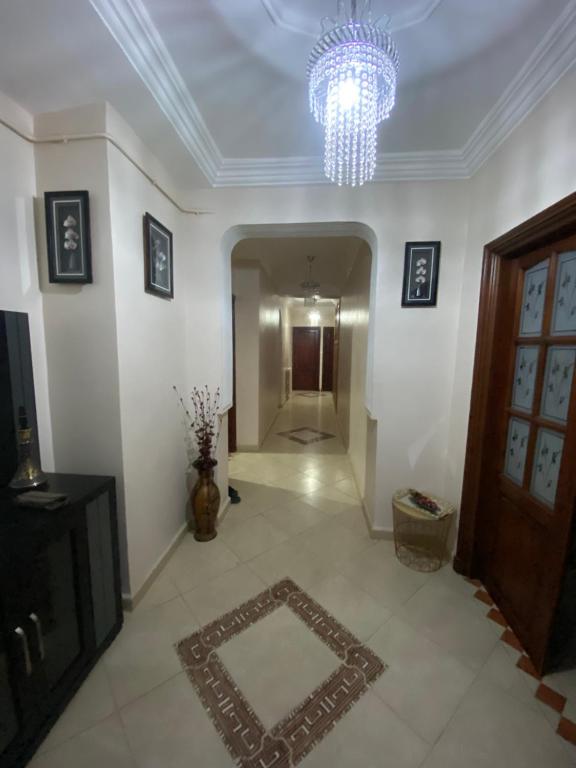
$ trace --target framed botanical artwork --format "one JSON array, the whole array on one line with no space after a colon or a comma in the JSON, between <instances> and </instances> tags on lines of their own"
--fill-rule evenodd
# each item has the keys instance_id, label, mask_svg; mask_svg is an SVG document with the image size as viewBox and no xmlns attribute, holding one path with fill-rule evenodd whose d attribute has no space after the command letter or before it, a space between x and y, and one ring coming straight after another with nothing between
<instances>
[{"instance_id":1,"label":"framed botanical artwork","mask_svg":"<svg viewBox=\"0 0 576 768\"><path fill-rule=\"evenodd\" d=\"M436 306L440 253L441 242L437 241L427 242L407 242L405 246L404 279L403 277L402 302L402 307L425 307Z\"/></svg>"},{"instance_id":2,"label":"framed botanical artwork","mask_svg":"<svg viewBox=\"0 0 576 768\"><path fill-rule=\"evenodd\" d=\"M173 284L173 248L172 233L151 215L147 212L144 217L144 243L145 265L145 291L166 298L173 298L174 293Z\"/></svg>"},{"instance_id":3,"label":"framed botanical artwork","mask_svg":"<svg viewBox=\"0 0 576 768\"><path fill-rule=\"evenodd\" d=\"M90 238L89 195L87 191L74 191L68 192L61 191L57 192L45 192L44 197L45 203L47 238L49 281L53 283L92 283L91 245Z\"/></svg>"}]
</instances>

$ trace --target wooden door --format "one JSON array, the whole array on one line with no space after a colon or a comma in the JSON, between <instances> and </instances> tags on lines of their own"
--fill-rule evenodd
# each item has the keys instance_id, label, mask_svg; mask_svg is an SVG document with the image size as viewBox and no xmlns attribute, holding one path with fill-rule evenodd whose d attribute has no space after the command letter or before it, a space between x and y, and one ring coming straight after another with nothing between
<instances>
[{"instance_id":1,"label":"wooden door","mask_svg":"<svg viewBox=\"0 0 576 768\"><path fill-rule=\"evenodd\" d=\"M483 303L487 302L486 292L490 290L491 316L480 316L475 381L472 403L457 567L481 578L540 672L551 665L551 648L570 544L576 487L576 388L573 384L576 359L576 236L530 251L522 249L511 258L494 260L487 251ZM474 542L469 546L472 521ZM473 505L475 520L470 520Z\"/></svg>"},{"instance_id":2,"label":"wooden door","mask_svg":"<svg viewBox=\"0 0 576 768\"><path fill-rule=\"evenodd\" d=\"M320 327L293 327L292 362L292 390L319 391L320 358Z\"/></svg>"},{"instance_id":3,"label":"wooden door","mask_svg":"<svg viewBox=\"0 0 576 768\"><path fill-rule=\"evenodd\" d=\"M334 349L334 327L323 327L322 354L322 391L333 391L333 386Z\"/></svg>"}]
</instances>

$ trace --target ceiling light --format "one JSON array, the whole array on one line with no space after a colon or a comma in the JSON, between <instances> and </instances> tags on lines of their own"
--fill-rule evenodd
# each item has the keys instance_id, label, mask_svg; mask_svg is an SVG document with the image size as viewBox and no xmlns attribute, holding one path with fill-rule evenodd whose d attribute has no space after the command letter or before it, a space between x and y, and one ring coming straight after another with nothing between
<instances>
[{"instance_id":1,"label":"ceiling light","mask_svg":"<svg viewBox=\"0 0 576 768\"><path fill-rule=\"evenodd\" d=\"M308 317L311 325L318 325L320 321L320 313L315 311L309 313Z\"/></svg>"},{"instance_id":2,"label":"ceiling light","mask_svg":"<svg viewBox=\"0 0 576 768\"><path fill-rule=\"evenodd\" d=\"M315 259L313 255L307 255L308 267L308 273L306 279L299 284L304 293L305 302L310 299L315 303L314 297L318 292L319 287L320 289L320 284L312 279L312 264Z\"/></svg>"},{"instance_id":3,"label":"ceiling light","mask_svg":"<svg viewBox=\"0 0 576 768\"><path fill-rule=\"evenodd\" d=\"M317 122L325 127L324 171L327 177L338 184L359 185L373 178L376 166L378 124L388 118L394 105L398 67L397 49L389 34L371 18L371 0L364 0L359 12L357 0L337 0L337 17L322 19L322 35L311 52L308 65L310 108Z\"/></svg>"}]
</instances>

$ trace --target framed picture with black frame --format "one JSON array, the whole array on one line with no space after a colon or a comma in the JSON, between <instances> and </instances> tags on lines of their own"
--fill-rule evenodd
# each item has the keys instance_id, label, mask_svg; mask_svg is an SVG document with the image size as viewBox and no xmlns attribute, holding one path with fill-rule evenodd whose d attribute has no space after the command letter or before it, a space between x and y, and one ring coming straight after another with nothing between
<instances>
[{"instance_id":1,"label":"framed picture with black frame","mask_svg":"<svg viewBox=\"0 0 576 768\"><path fill-rule=\"evenodd\" d=\"M92 283L89 199L88 191L60 191L44 193L45 206L49 279L50 283L68 283L81 284Z\"/></svg>"},{"instance_id":2,"label":"framed picture with black frame","mask_svg":"<svg viewBox=\"0 0 576 768\"><path fill-rule=\"evenodd\" d=\"M403 280L402 299L401 303L403 307L429 307L436 306L441 242L437 241L427 241L423 242L406 242L405 249L404 274Z\"/></svg>"},{"instance_id":3,"label":"framed picture with black frame","mask_svg":"<svg viewBox=\"0 0 576 768\"><path fill-rule=\"evenodd\" d=\"M150 214L146 212L144 219L145 290L149 293L165 298L170 299L174 297L173 276L173 241L171 232Z\"/></svg>"}]
</instances>

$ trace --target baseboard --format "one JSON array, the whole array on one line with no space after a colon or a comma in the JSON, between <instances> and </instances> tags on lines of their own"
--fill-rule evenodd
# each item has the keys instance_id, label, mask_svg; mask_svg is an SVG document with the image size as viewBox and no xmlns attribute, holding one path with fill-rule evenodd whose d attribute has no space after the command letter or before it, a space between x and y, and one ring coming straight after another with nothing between
<instances>
[{"instance_id":1,"label":"baseboard","mask_svg":"<svg viewBox=\"0 0 576 768\"><path fill-rule=\"evenodd\" d=\"M123 608L127 611L133 611L144 596L179 544L187 532L187 524L185 521L182 526L172 540L164 552L156 562L143 584L134 595L122 594L122 600Z\"/></svg>"},{"instance_id":2,"label":"baseboard","mask_svg":"<svg viewBox=\"0 0 576 768\"><path fill-rule=\"evenodd\" d=\"M179 544L187 532L188 525L185 522L164 552L153 567L148 576L143 584L134 596L122 593L122 604L125 611L133 611L144 596ZM230 504L230 499L227 495L226 498L221 504L218 514L218 525L222 522L228 511Z\"/></svg>"},{"instance_id":3,"label":"baseboard","mask_svg":"<svg viewBox=\"0 0 576 768\"><path fill-rule=\"evenodd\" d=\"M376 527L370 526L370 537L374 539L387 540L394 541L394 534L393 529L386 528L382 527Z\"/></svg>"}]
</instances>

